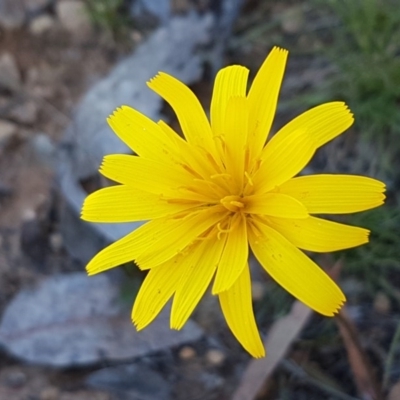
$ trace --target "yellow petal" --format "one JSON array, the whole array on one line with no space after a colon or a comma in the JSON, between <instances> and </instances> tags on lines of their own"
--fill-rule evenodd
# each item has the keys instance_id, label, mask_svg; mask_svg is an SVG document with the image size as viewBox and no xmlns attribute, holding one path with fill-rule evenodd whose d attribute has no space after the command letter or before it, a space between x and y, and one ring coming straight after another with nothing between
<instances>
[{"instance_id":1,"label":"yellow petal","mask_svg":"<svg viewBox=\"0 0 400 400\"><path fill-rule=\"evenodd\" d=\"M222 255L218 265L216 276L212 291L213 294L218 294L229 289L238 278L247 264L248 256L248 246L246 222L242 214L236 213L231 219L230 229Z\"/></svg>"},{"instance_id":2,"label":"yellow petal","mask_svg":"<svg viewBox=\"0 0 400 400\"><path fill-rule=\"evenodd\" d=\"M256 193L264 193L287 181L300 172L308 163L314 155L316 147L315 143L310 135L306 134L304 130L296 130L284 135L280 133L274 136L267 144L263 153L264 158L259 169L253 176L253 180Z\"/></svg>"},{"instance_id":3,"label":"yellow petal","mask_svg":"<svg viewBox=\"0 0 400 400\"><path fill-rule=\"evenodd\" d=\"M368 242L369 231L365 229L338 223L314 217L309 217L305 219L287 219L268 217L268 225L280 233L294 245L304 250L316 252L330 252L355 247L364 244Z\"/></svg>"},{"instance_id":4,"label":"yellow petal","mask_svg":"<svg viewBox=\"0 0 400 400\"><path fill-rule=\"evenodd\" d=\"M121 184L128 185L132 188L156 194L164 193L183 186L192 184L194 178L189 172L178 166L164 164L156 161L129 155L114 154L105 156L99 171L106 177Z\"/></svg>"},{"instance_id":5,"label":"yellow petal","mask_svg":"<svg viewBox=\"0 0 400 400\"><path fill-rule=\"evenodd\" d=\"M252 305L251 284L249 269L247 264L239 277L230 289L219 294L220 304L227 323L233 334L245 349L255 358L260 358L265 356L265 350L259 334L255 319Z\"/></svg>"},{"instance_id":6,"label":"yellow petal","mask_svg":"<svg viewBox=\"0 0 400 400\"><path fill-rule=\"evenodd\" d=\"M248 112L247 99L244 97L233 97L228 100L226 111L226 119L223 125L225 142L225 163L227 171L233 178L236 189L240 190L243 186L244 172L248 121Z\"/></svg>"},{"instance_id":7,"label":"yellow petal","mask_svg":"<svg viewBox=\"0 0 400 400\"><path fill-rule=\"evenodd\" d=\"M189 143L176 134L172 128L162 121L157 121L160 127L168 137L175 138L173 140L177 150L176 158L179 164L183 166L194 175L198 178L206 177L207 178L215 173L214 165L210 164L214 159L209 159L210 155L197 146Z\"/></svg>"},{"instance_id":8,"label":"yellow petal","mask_svg":"<svg viewBox=\"0 0 400 400\"><path fill-rule=\"evenodd\" d=\"M249 136L250 158L254 158L258 157L264 145L271 128L276 111L278 98L287 60L288 51L277 47L274 47L262 65L255 77L248 95L249 107Z\"/></svg>"},{"instance_id":9,"label":"yellow petal","mask_svg":"<svg viewBox=\"0 0 400 400\"><path fill-rule=\"evenodd\" d=\"M213 91L210 110L211 125L214 136L220 136L225 134L224 125L226 117L226 110L230 97L246 97L247 79L249 71L247 68L237 65L233 65L220 70L216 76Z\"/></svg>"},{"instance_id":10,"label":"yellow petal","mask_svg":"<svg viewBox=\"0 0 400 400\"><path fill-rule=\"evenodd\" d=\"M293 197L279 193L267 193L245 197L245 209L246 213L264 215L285 218L307 218L309 215L305 206L299 201Z\"/></svg>"},{"instance_id":11,"label":"yellow petal","mask_svg":"<svg viewBox=\"0 0 400 400\"><path fill-rule=\"evenodd\" d=\"M137 296L135 300L132 312L132 320L138 331L142 329L152 322L172 296L175 291L182 274L187 268L187 264L181 256L178 256L173 259L155 268L150 270L141 286Z\"/></svg>"},{"instance_id":12,"label":"yellow petal","mask_svg":"<svg viewBox=\"0 0 400 400\"><path fill-rule=\"evenodd\" d=\"M347 129L353 124L354 119L352 114L345 103L341 102L330 102L313 108L305 112L291 121L282 128L279 131L276 135L288 135L295 131L300 130L304 132L311 137L315 143L317 148L323 145L345 131ZM266 155L262 154L262 158L266 159Z\"/></svg>"},{"instance_id":13,"label":"yellow petal","mask_svg":"<svg viewBox=\"0 0 400 400\"><path fill-rule=\"evenodd\" d=\"M161 72L148 82L148 86L165 100L174 109L186 139L190 143L212 151L215 147L212 132L208 120L200 103L195 95L185 84L168 74Z\"/></svg>"},{"instance_id":14,"label":"yellow petal","mask_svg":"<svg viewBox=\"0 0 400 400\"><path fill-rule=\"evenodd\" d=\"M176 329L181 329L188 319L209 285L214 274L221 256L226 240L226 235L218 239L216 234L212 237L203 241L194 249L190 253L195 256L192 260L190 267L186 269L179 282L174 296L171 314L171 328Z\"/></svg>"},{"instance_id":15,"label":"yellow petal","mask_svg":"<svg viewBox=\"0 0 400 400\"><path fill-rule=\"evenodd\" d=\"M304 176L291 179L278 188L279 192L295 197L304 204L310 213L320 213L341 214L362 211L376 207L384 203L385 196L383 193L385 190L385 185L379 181L368 177L349 175L334 175L322 174L318 175Z\"/></svg>"},{"instance_id":16,"label":"yellow petal","mask_svg":"<svg viewBox=\"0 0 400 400\"><path fill-rule=\"evenodd\" d=\"M138 155L151 159L169 161L169 158L165 156L170 154L173 145L157 124L138 111L128 106L123 106L117 109L107 120L110 126L119 138Z\"/></svg>"},{"instance_id":17,"label":"yellow petal","mask_svg":"<svg viewBox=\"0 0 400 400\"><path fill-rule=\"evenodd\" d=\"M132 187L123 185L119 185L100 189L87 196L82 207L82 213L81 218L86 221L107 223L128 222L146 220L163 217L169 215L194 207L194 203L172 203L161 199L160 195L141 191Z\"/></svg>"},{"instance_id":18,"label":"yellow petal","mask_svg":"<svg viewBox=\"0 0 400 400\"><path fill-rule=\"evenodd\" d=\"M168 227L170 220L158 219L149 222L103 249L103 250L96 254L88 264L86 268L89 275L96 274L107 270L119 265L132 261L149 246L152 244L151 239L155 240L156 233L162 232L162 228Z\"/></svg>"},{"instance_id":19,"label":"yellow petal","mask_svg":"<svg viewBox=\"0 0 400 400\"><path fill-rule=\"evenodd\" d=\"M341 307L345 301L345 297L342 292L332 279L317 265L309 258L292 244L283 236L273 229L261 223L254 222L249 230L249 237L250 245L254 254L258 260L271 277L275 280L285 289L295 297L314 310L326 316L333 316Z\"/></svg>"},{"instance_id":20,"label":"yellow petal","mask_svg":"<svg viewBox=\"0 0 400 400\"><path fill-rule=\"evenodd\" d=\"M196 213L192 213L183 218L178 219L171 223L168 229L164 229L150 247L135 260L141 269L151 268L164 262L173 257L181 252L207 230L211 227L218 224L227 214L221 207L216 207L208 208Z\"/></svg>"}]
</instances>

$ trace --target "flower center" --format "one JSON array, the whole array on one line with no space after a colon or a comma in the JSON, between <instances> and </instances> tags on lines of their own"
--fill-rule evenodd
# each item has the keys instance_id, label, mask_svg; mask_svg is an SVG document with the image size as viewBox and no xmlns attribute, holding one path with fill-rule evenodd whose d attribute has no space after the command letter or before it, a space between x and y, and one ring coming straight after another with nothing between
<instances>
[{"instance_id":1,"label":"flower center","mask_svg":"<svg viewBox=\"0 0 400 400\"><path fill-rule=\"evenodd\" d=\"M221 204L228 210L233 212L237 212L241 211L244 207L245 206L242 200L243 200L240 196L234 195L228 195L230 196L226 196L220 200Z\"/></svg>"}]
</instances>

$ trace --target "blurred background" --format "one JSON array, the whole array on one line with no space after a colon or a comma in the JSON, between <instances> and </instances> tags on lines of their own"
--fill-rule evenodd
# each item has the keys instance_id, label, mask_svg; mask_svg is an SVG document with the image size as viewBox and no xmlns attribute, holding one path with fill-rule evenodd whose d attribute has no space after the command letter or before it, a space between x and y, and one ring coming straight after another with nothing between
<instances>
[{"instance_id":1,"label":"blurred background","mask_svg":"<svg viewBox=\"0 0 400 400\"><path fill-rule=\"evenodd\" d=\"M0 400L55 400L282 399L311 400L400 399L400 214L398 209L400 158L400 11L398 0L69 0L0 0ZM171 109L145 86L146 81L162 69L190 85L208 112L214 74L223 66L235 63L249 67L253 76L274 44L289 49L290 56L273 131L313 105L343 99L355 114L356 122L350 130L319 151L305 173L338 172L368 175L383 180L388 186L388 201L382 208L339 219L372 230L369 244L356 249L313 258L336 278L348 298L345 310L336 318L322 318L297 303L270 279L252 259L254 309L269 355L264 361L253 362L232 336L223 319L217 300L207 294L182 332L168 330L168 309L143 333L136 333L130 321L130 308L144 276L133 263L89 279L83 268L96 252L138 225L87 224L79 220L79 209L86 194L108 183L96 172L104 154L128 152L107 127L106 118L117 106L127 103L155 120L162 119L179 129Z\"/></svg>"}]
</instances>

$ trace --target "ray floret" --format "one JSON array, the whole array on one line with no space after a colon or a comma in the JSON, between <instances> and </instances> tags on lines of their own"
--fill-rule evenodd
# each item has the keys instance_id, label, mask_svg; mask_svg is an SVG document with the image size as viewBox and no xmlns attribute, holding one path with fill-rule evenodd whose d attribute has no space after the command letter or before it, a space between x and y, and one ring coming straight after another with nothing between
<instances>
[{"instance_id":1,"label":"ray floret","mask_svg":"<svg viewBox=\"0 0 400 400\"><path fill-rule=\"evenodd\" d=\"M265 353L254 315L251 294L251 280L248 260L250 250L269 275L296 298L322 315L332 316L339 311L345 301L345 296L335 282L302 251L329 252L358 246L368 242L369 230L319 218L316 214L345 214L367 210L384 204L384 183L368 177L328 174L297 176L311 159L318 148L341 134L352 125L354 117L344 102L333 102L314 107L292 120L271 137L270 132L276 110L288 54L286 50L274 47L256 75L248 92L248 69L237 65L222 68L216 76L211 102L210 121L193 92L184 83L161 71L147 85L171 105L178 118L184 138L162 121L154 122L133 108L123 105L108 118L108 123L116 135L133 151L135 155L107 154L100 167L100 173L118 184L94 192L87 197L82 208L82 220L99 223L146 221L142 226L99 252L87 265L88 275L96 274L133 260L140 269L149 270L136 298L132 313L132 321L138 330L143 329L153 321L167 302L172 299L171 328L181 329L210 285L212 294L218 296L222 311L233 334L246 350L255 357L263 357Z\"/></svg>"}]
</instances>

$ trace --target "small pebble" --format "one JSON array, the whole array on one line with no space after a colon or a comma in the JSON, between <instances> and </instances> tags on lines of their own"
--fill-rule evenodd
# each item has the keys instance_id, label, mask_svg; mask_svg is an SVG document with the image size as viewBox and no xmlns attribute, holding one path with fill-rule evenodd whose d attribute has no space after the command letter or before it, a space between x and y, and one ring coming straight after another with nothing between
<instances>
[{"instance_id":1,"label":"small pebble","mask_svg":"<svg viewBox=\"0 0 400 400\"><path fill-rule=\"evenodd\" d=\"M9 371L5 378L5 383L8 387L15 388L19 388L23 386L24 386L27 381L27 377L25 373L21 371L17 370L12 370L14 371Z\"/></svg>"},{"instance_id":2,"label":"small pebble","mask_svg":"<svg viewBox=\"0 0 400 400\"><path fill-rule=\"evenodd\" d=\"M391 303L390 300L386 294L382 292L380 292L376 294L374 301L374 310L378 313L383 315L387 315L390 311L391 307Z\"/></svg>"},{"instance_id":3,"label":"small pebble","mask_svg":"<svg viewBox=\"0 0 400 400\"><path fill-rule=\"evenodd\" d=\"M192 347L188 346L185 346L180 350L179 355L180 359L185 360L189 360L193 358L197 355L196 352Z\"/></svg>"},{"instance_id":4,"label":"small pebble","mask_svg":"<svg viewBox=\"0 0 400 400\"><path fill-rule=\"evenodd\" d=\"M37 218L37 214L35 210L31 208L27 208L23 210L21 214L22 220L22 221L27 222L35 220Z\"/></svg>"},{"instance_id":5,"label":"small pebble","mask_svg":"<svg viewBox=\"0 0 400 400\"><path fill-rule=\"evenodd\" d=\"M52 29L55 25L55 22L54 18L49 15L43 14L34 19L30 24L29 29L30 33L34 35L41 35L47 32Z\"/></svg>"},{"instance_id":6,"label":"small pebble","mask_svg":"<svg viewBox=\"0 0 400 400\"><path fill-rule=\"evenodd\" d=\"M206 354L206 359L209 363L210 364L214 366L218 366L222 365L225 360L225 355L222 351L215 349L211 349L213 350L209 350Z\"/></svg>"},{"instance_id":7,"label":"small pebble","mask_svg":"<svg viewBox=\"0 0 400 400\"><path fill-rule=\"evenodd\" d=\"M10 122L4 120L0 120L0 146L5 146L17 135L18 129L17 125L14 124Z\"/></svg>"},{"instance_id":8,"label":"small pebble","mask_svg":"<svg viewBox=\"0 0 400 400\"><path fill-rule=\"evenodd\" d=\"M87 12L85 6L84 2L77 1L71 0L63 0L65 1L60 1L55 4L55 11L61 25L68 31L72 34L77 37L87 37L91 30L91 23Z\"/></svg>"},{"instance_id":9,"label":"small pebble","mask_svg":"<svg viewBox=\"0 0 400 400\"><path fill-rule=\"evenodd\" d=\"M51 248L54 252L57 252L61 250L63 246L63 238L61 234L57 232L51 234L49 239Z\"/></svg>"},{"instance_id":10,"label":"small pebble","mask_svg":"<svg viewBox=\"0 0 400 400\"><path fill-rule=\"evenodd\" d=\"M12 54L7 52L3 52L0 56L0 87L4 88L13 92L19 90L21 85L21 76L20 71L15 58Z\"/></svg>"},{"instance_id":11,"label":"small pebble","mask_svg":"<svg viewBox=\"0 0 400 400\"><path fill-rule=\"evenodd\" d=\"M293 6L285 10L281 15L281 25L282 29L285 33L292 34L296 34L301 31L305 23L304 18L304 12L301 6Z\"/></svg>"}]
</instances>

